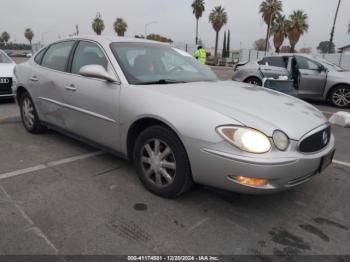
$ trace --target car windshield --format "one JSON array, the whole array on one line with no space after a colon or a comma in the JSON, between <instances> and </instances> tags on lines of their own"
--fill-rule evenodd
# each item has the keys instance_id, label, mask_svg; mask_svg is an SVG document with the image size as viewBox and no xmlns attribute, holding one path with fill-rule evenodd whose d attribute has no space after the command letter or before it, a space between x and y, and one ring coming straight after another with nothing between
<instances>
[{"instance_id":1,"label":"car windshield","mask_svg":"<svg viewBox=\"0 0 350 262\"><path fill-rule=\"evenodd\" d=\"M344 69L340 67L335 64L328 61L324 59L316 57L314 57L315 59L316 60L322 64L328 69L340 72L345 71Z\"/></svg>"},{"instance_id":2,"label":"car windshield","mask_svg":"<svg viewBox=\"0 0 350 262\"><path fill-rule=\"evenodd\" d=\"M0 52L0 63L12 63L12 61L6 54L1 51Z\"/></svg>"},{"instance_id":3,"label":"car windshield","mask_svg":"<svg viewBox=\"0 0 350 262\"><path fill-rule=\"evenodd\" d=\"M189 54L179 49L173 48L169 45L137 42L117 42L111 44L111 48L129 83L137 85L150 84L168 84L205 81L216 81L218 80L215 74L206 66L200 64Z\"/></svg>"}]
</instances>

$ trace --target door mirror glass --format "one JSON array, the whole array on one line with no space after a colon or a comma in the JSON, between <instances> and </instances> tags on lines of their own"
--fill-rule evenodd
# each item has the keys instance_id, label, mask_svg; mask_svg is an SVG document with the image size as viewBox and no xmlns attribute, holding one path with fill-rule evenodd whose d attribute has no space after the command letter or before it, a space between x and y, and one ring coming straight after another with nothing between
<instances>
[{"instance_id":1,"label":"door mirror glass","mask_svg":"<svg viewBox=\"0 0 350 262\"><path fill-rule=\"evenodd\" d=\"M111 82L118 82L118 79L114 76L107 72L103 66L99 65L85 65L87 66L83 66L79 71L79 74L86 77L96 78L104 80Z\"/></svg>"}]
</instances>

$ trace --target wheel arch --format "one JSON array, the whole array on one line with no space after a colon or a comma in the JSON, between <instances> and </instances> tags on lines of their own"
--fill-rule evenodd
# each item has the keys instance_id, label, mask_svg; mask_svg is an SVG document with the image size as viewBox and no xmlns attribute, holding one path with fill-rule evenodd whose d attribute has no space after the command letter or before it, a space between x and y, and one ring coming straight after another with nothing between
<instances>
[{"instance_id":1,"label":"wheel arch","mask_svg":"<svg viewBox=\"0 0 350 262\"><path fill-rule=\"evenodd\" d=\"M261 85L263 81L261 77L256 75L251 75L249 76L245 78L244 78L243 82L247 83L245 82L249 79L250 79L254 78L260 81Z\"/></svg>"},{"instance_id":2,"label":"wheel arch","mask_svg":"<svg viewBox=\"0 0 350 262\"><path fill-rule=\"evenodd\" d=\"M158 125L166 127L176 135L187 153L186 147L185 146L181 138L177 129L167 121L158 118L153 116L143 116L143 117L136 120L130 125L127 132L126 141L126 148L128 159L132 161L133 159L133 151L137 137L139 136L142 131L149 127Z\"/></svg>"},{"instance_id":3,"label":"wheel arch","mask_svg":"<svg viewBox=\"0 0 350 262\"><path fill-rule=\"evenodd\" d=\"M26 88L22 85L21 85L17 87L16 92L16 100L19 105L21 97L24 93L28 93L30 96L30 94L27 88Z\"/></svg>"}]
</instances>

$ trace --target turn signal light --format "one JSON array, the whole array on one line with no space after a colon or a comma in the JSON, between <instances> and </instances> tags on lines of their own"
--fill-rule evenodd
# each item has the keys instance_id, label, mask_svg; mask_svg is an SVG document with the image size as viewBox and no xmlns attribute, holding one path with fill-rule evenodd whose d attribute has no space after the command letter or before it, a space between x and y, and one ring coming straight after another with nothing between
<instances>
[{"instance_id":1,"label":"turn signal light","mask_svg":"<svg viewBox=\"0 0 350 262\"><path fill-rule=\"evenodd\" d=\"M252 186L256 187L259 186L264 186L268 184L268 180L265 179L251 178L246 177L242 176L238 176L234 179L239 183L243 185Z\"/></svg>"}]
</instances>

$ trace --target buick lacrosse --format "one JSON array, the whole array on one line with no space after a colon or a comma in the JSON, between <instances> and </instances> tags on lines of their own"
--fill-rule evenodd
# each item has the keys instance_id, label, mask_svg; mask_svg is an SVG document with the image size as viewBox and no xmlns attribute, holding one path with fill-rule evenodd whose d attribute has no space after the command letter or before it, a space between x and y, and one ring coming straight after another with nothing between
<instances>
[{"instance_id":1,"label":"buick lacrosse","mask_svg":"<svg viewBox=\"0 0 350 262\"><path fill-rule=\"evenodd\" d=\"M274 91L244 83L219 81L210 69L201 65L188 54L167 44L138 39L94 36L70 38L56 42L42 49L27 62L16 66L14 92L19 105L24 126L30 133L40 133L50 128L104 149L132 161L141 181L148 190L163 197L176 197L189 190L194 182L240 193L269 193L288 189L307 181L315 175L321 173L332 161L335 145L330 125L322 113L309 104L293 97Z\"/></svg>"}]
</instances>

